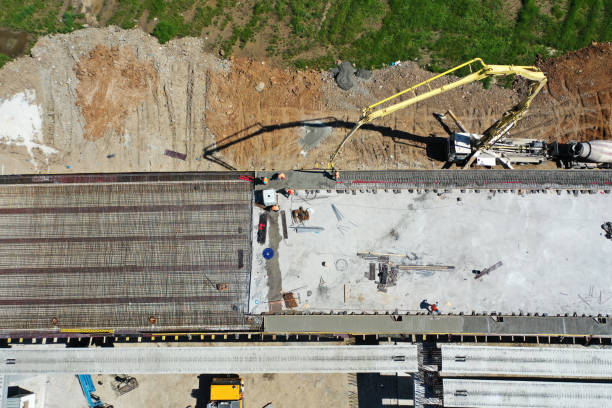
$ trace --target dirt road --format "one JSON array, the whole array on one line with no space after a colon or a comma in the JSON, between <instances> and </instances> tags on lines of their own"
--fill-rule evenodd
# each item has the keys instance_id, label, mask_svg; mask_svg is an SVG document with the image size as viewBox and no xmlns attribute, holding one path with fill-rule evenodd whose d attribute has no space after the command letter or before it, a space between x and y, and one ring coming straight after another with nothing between
<instances>
[{"instance_id":1,"label":"dirt road","mask_svg":"<svg viewBox=\"0 0 612 408\"><path fill-rule=\"evenodd\" d=\"M361 108L433 75L410 62L375 71L369 80L356 79L356 85L348 91L339 90L328 72L281 70L265 62L242 59L223 60L205 52L205 39L185 38L160 46L156 39L137 29L127 31L110 27L102 29L89 29L42 38L32 50L31 55L7 64L0 72L0 118L5 125L0 131L0 170L3 174L22 173L111 172L140 171L194 171L234 169L268 170L325 166L330 153L359 116ZM494 86L487 90L476 82L391 115L358 132L346 146L338 161L339 166L346 169L441 168L446 134L432 114L452 109L471 132L482 132L519 99L520 86L515 90ZM539 63L550 79L548 86L534 101L530 115L512 132L514 136L544 138L548 140L588 140L611 137L612 65L612 44L595 45L560 58Z\"/></svg>"}]
</instances>

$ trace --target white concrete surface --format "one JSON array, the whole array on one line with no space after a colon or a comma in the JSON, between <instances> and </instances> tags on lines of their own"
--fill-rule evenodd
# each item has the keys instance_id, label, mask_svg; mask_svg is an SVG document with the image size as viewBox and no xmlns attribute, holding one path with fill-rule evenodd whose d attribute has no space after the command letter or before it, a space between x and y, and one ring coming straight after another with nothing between
<instances>
[{"instance_id":1,"label":"white concrete surface","mask_svg":"<svg viewBox=\"0 0 612 408\"><path fill-rule=\"evenodd\" d=\"M275 250L281 270L283 291L293 291L299 302L298 311L420 311L420 301L439 302L440 312L557 313L574 312L587 314L612 313L612 281L611 277L612 241L604 238L601 223L612 219L612 194L557 195L553 191L547 194L475 193L418 194L404 191L400 194L390 192L343 194L322 192L316 195L300 191L289 200L279 194L279 204L287 213L288 239L283 239ZM376 290L376 284L365 277L369 262L355 255L359 251L402 254L406 256L394 258L398 264L428 264L455 265L455 271L436 272L429 276L415 272L400 272L397 287L389 287L387 294ZM268 241L262 246L253 239L254 256L249 310L254 313L268 312L268 297L266 264L261 251L270 245ZM289 212L300 207L313 209L312 217L304 225L324 227L321 233L295 233ZM503 266L478 280L474 279L473 270L482 270L502 260ZM330 204L335 204L344 217L339 223ZM257 223L261 209L255 207L253 221Z\"/></svg>"},{"instance_id":2,"label":"white concrete surface","mask_svg":"<svg viewBox=\"0 0 612 408\"><path fill-rule=\"evenodd\" d=\"M45 405L46 391L46 385L48 382L47 376L43 375L14 375L5 377L6 384L10 386L16 386L34 393L35 397L34 405L30 403L30 408L49 408Z\"/></svg>"},{"instance_id":3,"label":"white concrete surface","mask_svg":"<svg viewBox=\"0 0 612 408\"><path fill-rule=\"evenodd\" d=\"M612 380L612 348L589 348L563 347L509 347L454 345L448 344L441 346L442 358L442 370L441 375L455 377L461 376L470 377L528 377L551 378L593 379L605 379Z\"/></svg>"},{"instance_id":4,"label":"white concrete surface","mask_svg":"<svg viewBox=\"0 0 612 408\"><path fill-rule=\"evenodd\" d=\"M8 384L6 381L6 376L2 375L0 375L0 408L5 408L5 405L7 396L7 392Z\"/></svg>"},{"instance_id":5,"label":"white concrete surface","mask_svg":"<svg viewBox=\"0 0 612 408\"><path fill-rule=\"evenodd\" d=\"M443 379L444 407L496 408L500 407L525 408L600 408L609 407L612 400L612 384L592 383L503 381L449 379Z\"/></svg>"},{"instance_id":6,"label":"white concrete surface","mask_svg":"<svg viewBox=\"0 0 612 408\"><path fill-rule=\"evenodd\" d=\"M193 393L199 389L199 383L198 376L194 374L150 375L138 375L139 388L119 397L111 387L115 374L112 375L94 375L92 379L96 390L94 394L99 396L104 404L109 404L116 408L133 408L152 407L184 408L190 406L194 408L197 404L197 400ZM45 400L36 408L87 408L87 403L76 376L72 374L52 374L54 375L39 376L44 379L43 386L46 390Z\"/></svg>"},{"instance_id":7,"label":"white concrete surface","mask_svg":"<svg viewBox=\"0 0 612 408\"><path fill-rule=\"evenodd\" d=\"M5 362L0 368L0 374L108 374L123 373L138 374L195 373L199 374L246 373L337 373L360 372L414 372L418 369L416 345L340 346L336 345L320 346L298 346L179 347L167 348L136 347L122 348L104 348L32 350L22 349L18 350L0 349L0 360Z\"/></svg>"}]
</instances>

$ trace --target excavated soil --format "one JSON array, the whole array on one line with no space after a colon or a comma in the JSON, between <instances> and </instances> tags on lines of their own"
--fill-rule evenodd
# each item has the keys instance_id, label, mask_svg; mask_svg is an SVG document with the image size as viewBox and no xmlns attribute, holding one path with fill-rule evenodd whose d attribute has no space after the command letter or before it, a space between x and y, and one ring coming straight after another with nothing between
<instances>
[{"instance_id":1,"label":"excavated soil","mask_svg":"<svg viewBox=\"0 0 612 408\"><path fill-rule=\"evenodd\" d=\"M99 44L88 54L82 57L74 67L79 84L77 91L77 105L81 107L82 113L86 124L83 138L90 140L96 140L104 136L107 131L123 135L123 124L127 116L144 101L147 90L153 86L158 79L157 72L150 61L138 62L130 49L114 47L110 49Z\"/></svg>"},{"instance_id":2,"label":"excavated soil","mask_svg":"<svg viewBox=\"0 0 612 408\"><path fill-rule=\"evenodd\" d=\"M203 51L207 46L203 38L186 38L159 45L156 39L137 29L127 31L110 27L102 29L88 29L40 39L29 55L8 64L0 71L0 115L10 101L36 105L37 109L28 108L28 112L40 112L40 126L26 129L37 145L29 148L19 141L21 128L8 126L14 134L0 133L0 160L3 174L37 172L44 173L127 171L192 171L235 169L268 170L325 167L330 154L359 117L362 108L433 75L409 62L375 71L369 80L356 79L356 85L348 91L339 90L329 72L281 70L265 62L243 59L222 60ZM420 103L381 119L362 129L347 143L337 161L339 167L347 169L439 168L443 165L446 133L433 114L452 109L470 132L482 132L519 100L525 86L518 80L514 90L493 86L487 90L479 83L473 83ZM563 57L537 62L549 77L548 85L535 99L529 114L512 132L512 136L564 141L611 138L612 44L596 44ZM165 155L167 149L187 155L185 161Z\"/></svg>"},{"instance_id":3,"label":"excavated soil","mask_svg":"<svg viewBox=\"0 0 612 408\"><path fill-rule=\"evenodd\" d=\"M548 75L548 86L545 93L534 102L530 117L519 127L524 133L550 141L566 142L571 140L584 141L599 139L612 139L612 43L599 43L561 57L537 62L537 66Z\"/></svg>"},{"instance_id":4,"label":"excavated soil","mask_svg":"<svg viewBox=\"0 0 612 408\"><path fill-rule=\"evenodd\" d=\"M210 157L222 156L227 158L229 167L263 169L277 169L296 166L287 162L288 158L300 159L299 131L304 121L321 116L323 109L322 81L321 74L313 71L293 72L271 67L262 62L243 59L231 59L232 67L230 72L210 73L207 97L207 127L216 137L216 144L207 147ZM263 88L259 91L255 88L263 83Z\"/></svg>"}]
</instances>

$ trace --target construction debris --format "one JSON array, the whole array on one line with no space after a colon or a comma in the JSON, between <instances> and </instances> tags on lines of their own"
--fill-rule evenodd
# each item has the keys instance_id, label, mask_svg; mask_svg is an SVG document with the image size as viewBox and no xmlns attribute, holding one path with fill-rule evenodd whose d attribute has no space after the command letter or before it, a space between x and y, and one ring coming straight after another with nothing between
<instances>
[{"instance_id":1,"label":"construction debris","mask_svg":"<svg viewBox=\"0 0 612 408\"><path fill-rule=\"evenodd\" d=\"M111 384L111 388L120 396L125 394L139 387L138 381L134 377L128 376L122 376L116 375L114 380Z\"/></svg>"},{"instance_id":2,"label":"construction debris","mask_svg":"<svg viewBox=\"0 0 612 408\"><path fill-rule=\"evenodd\" d=\"M344 217L338 208L333 204L331 204L332 209L338 221L340 222L342 221Z\"/></svg>"},{"instance_id":3,"label":"construction debris","mask_svg":"<svg viewBox=\"0 0 612 408\"><path fill-rule=\"evenodd\" d=\"M262 213L259 217L258 229L257 236L257 242L261 244L264 244L266 240L267 226L267 215L266 213Z\"/></svg>"},{"instance_id":4,"label":"construction debris","mask_svg":"<svg viewBox=\"0 0 612 408\"><path fill-rule=\"evenodd\" d=\"M500 261L495 264L481 271L475 270L474 273L476 274L474 278L477 279L497 269L503 265L502 261Z\"/></svg>"},{"instance_id":5,"label":"construction debris","mask_svg":"<svg viewBox=\"0 0 612 408\"><path fill-rule=\"evenodd\" d=\"M306 210L305 210L301 207L299 207L299 209L294 210L291 212L293 221L296 223L300 223L300 224L310 219L310 213Z\"/></svg>"},{"instance_id":6,"label":"construction debris","mask_svg":"<svg viewBox=\"0 0 612 408\"><path fill-rule=\"evenodd\" d=\"M379 279L377 287L380 291L386 292L387 287L396 285L398 273L404 271L414 271L423 273L429 275L436 271L454 271L456 267L451 265L419 264L400 264L390 261L391 257L399 257L411 259L408 255L389 253L362 252L358 252L357 255L365 260L373 261L377 261L379 271L378 275ZM375 280L375 263L369 263L369 272L364 275L370 280Z\"/></svg>"},{"instance_id":7,"label":"construction debris","mask_svg":"<svg viewBox=\"0 0 612 408\"><path fill-rule=\"evenodd\" d=\"M603 224L602 223L601 227L605 232L605 237L608 239L612 240L612 222L607 222Z\"/></svg>"},{"instance_id":8,"label":"construction debris","mask_svg":"<svg viewBox=\"0 0 612 408\"><path fill-rule=\"evenodd\" d=\"M455 270L455 266L447 265L398 265L397 268L401 270L408 271L450 271Z\"/></svg>"},{"instance_id":9,"label":"construction debris","mask_svg":"<svg viewBox=\"0 0 612 408\"><path fill-rule=\"evenodd\" d=\"M170 150L165 150L164 155L181 160L186 160L186 154Z\"/></svg>"},{"instance_id":10,"label":"construction debris","mask_svg":"<svg viewBox=\"0 0 612 408\"><path fill-rule=\"evenodd\" d=\"M285 210L282 210L281 213L281 220L283 233L283 237L284 239L288 239L288 232L287 227L286 214Z\"/></svg>"},{"instance_id":11,"label":"construction debris","mask_svg":"<svg viewBox=\"0 0 612 408\"><path fill-rule=\"evenodd\" d=\"M283 298L285 306L285 307L290 308L294 308L298 306L297 300L295 298L293 292L288 292L283 294Z\"/></svg>"},{"instance_id":12,"label":"construction debris","mask_svg":"<svg viewBox=\"0 0 612 408\"><path fill-rule=\"evenodd\" d=\"M398 270L397 267L390 267L390 263L378 263L379 273L379 281L377 287L378 290L382 292L386 292L387 287L396 286Z\"/></svg>"},{"instance_id":13,"label":"construction debris","mask_svg":"<svg viewBox=\"0 0 612 408\"><path fill-rule=\"evenodd\" d=\"M300 233L307 232L311 232L318 233L322 231L324 231L324 227L312 226L313 227L307 226L294 226L295 232Z\"/></svg>"}]
</instances>

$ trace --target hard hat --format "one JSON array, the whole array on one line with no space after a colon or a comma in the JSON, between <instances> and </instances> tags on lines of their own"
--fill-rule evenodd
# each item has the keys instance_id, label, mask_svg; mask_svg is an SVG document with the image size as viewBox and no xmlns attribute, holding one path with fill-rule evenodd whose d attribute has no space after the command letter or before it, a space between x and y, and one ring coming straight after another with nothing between
<instances>
[{"instance_id":1,"label":"hard hat","mask_svg":"<svg viewBox=\"0 0 612 408\"><path fill-rule=\"evenodd\" d=\"M279 211L280 209L280 207L278 205L274 205L269 208L273 211Z\"/></svg>"},{"instance_id":2,"label":"hard hat","mask_svg":"<svg viewBox=\"0 0 612 408\"><path fill-rule=\"evenodd\" d=\"M283 172L277 174L279 175L277 176L279 180L285 180L286 178L286 177L285 173L281 173Z\"/></svg>"},{"instance_id":3,"label":"hard hat","mask_svg":"<svg viewBox=\"0 0 612 408\"><path fill-rule=\"evenodd\" d=\"M294 194L294 190L292 189L288 189L287 191L288 195L292 195Z\"/></svg>"}]
</instances>

